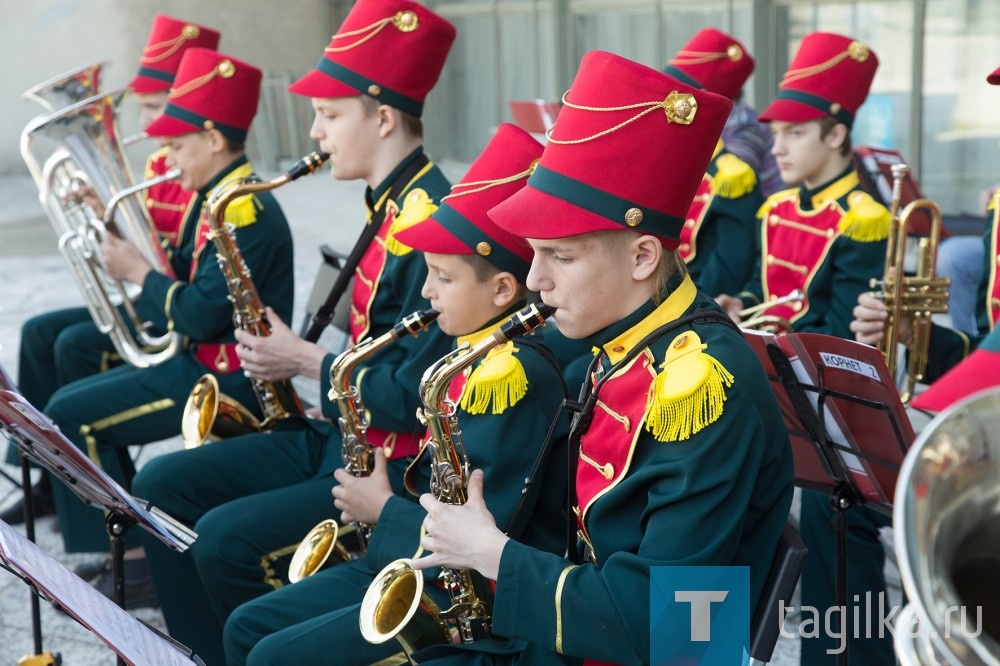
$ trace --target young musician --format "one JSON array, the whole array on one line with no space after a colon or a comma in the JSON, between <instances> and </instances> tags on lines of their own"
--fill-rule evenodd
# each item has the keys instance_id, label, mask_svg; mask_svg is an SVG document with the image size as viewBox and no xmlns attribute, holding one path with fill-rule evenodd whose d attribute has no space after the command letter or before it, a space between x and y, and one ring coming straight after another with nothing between
<instances>
[{"instance_id":1,"label":"young musician","mask_svg":"<svg viewBox=\"0 0 1000 666\"><path fill-rule=\"evenodd\" d=\"M338 664L370 664L397 653L401 648L394 639L379 645L368 644L359 631L360 603L377 572L394 559L411 557L417 552L424 513L415 497L429 488L430 452L425 448L413 465L406 484L415 495L406 499L392 494L382 455L378 456L374 475L358 479L339 469L333 493L344 520L359 519L376 525L365 557L322 571L311 577L242 605L231 615L224 628L228 664L317 663L336 652ZM421 291L440 314L436 322L444 332L457 337L457 345L482 343L527 302L524 281L530 265L531 248L490 222L486 211L522 187L543 149L526 131L503 123L483 152L430 218L398 233L398 240L424 253L429 272ZM447 391L457 408L455 416L471 464L484 469L493 481L489 503L505 530L510 525L524 486L564 394L558 367L534 334L493 348L488 354L452 379ZM558 444L556 456L534 483L517 532L536 547L556 553L564 549L565 448L563 439L568 425L564 416L553 435ZM426 587L443 609L449 607L446 594L428 577Z\"/></svg>"},{"instance_id":2,"label":"young musician","mask_svg":"<svg viewBox=\"0 0 1000 666\"><path fill-rule=\"evenodd\" d=\"M109 337L98 330L87 308L76 307L36 315L25 322L21 329L18 371L18 387L23 397L41 409L60 386L105 370L122 362ZM216 48L220 37L218 32L208 27L162 15L156 15L140 63L139 70L128 86L139 108L140 126L145 130L163 111L182 56L191 47ZM169 257L175 247L183 244L182 223L195 193L183 189L175 180L152 186L142 193L152 221L163 239ZM33 506L37 517L54 511L46 472L40 487L36 486ZM167 172L165 148L159 148L148 157L142 178L147 181ZM22 506L20 502L0 514L0 520L17 525L23 518ZM15 453L12 447L8 454L8 463L17 462Z\"/></svg>"},{"instance_id":3,"label":"young musician","mask_svg":"<svg viewBox=\"0 0 1000 666\"><path fill-rule=\"evenodd\" d=\"M127 447L165 439L179 434L182 411L194 384L205 372L215 374L222 392L259 413L258 401L234 351L233 310L226 279L216 259L216 247L208 239L208 221L202 210L220 188L255 175L245 155L245 140L257 107L262 75L257 67L210 49L194 48L184 54L165 112L146 130L170 148L166 163L181 170L180 185L197 193L184 224L193 230L187 242L176 250L171 261L177 279L154 270L129 243L112 236L101 246L107 271L113 278L143 285L137 304L138 315L164 330L172 330L189 338L186 350L162 364L146 368L123 366L65 385L54 394L45 410L66 436L100 463L105 471L128 490L135 472ZM287 222L273 195L265 192L236 199L225 209L220 223L233 226L234 239L261 298L276 304L283 316L289 316L294 292L291 266L293 247ZM102 513L81 503L70 490L59 484L53 488L66 552L104 551L109 546ZM126 567L126 599L131 605L151 601L151 587L138 562ZM128 548L139 546L139 529L124 535ZM109 574L102 581L110 586Z\"/></svg>"},{"instance_id":4,"label":"young musician","mask_svg":"<svg viewBox=\"0 0 1000 666\"><path fill-rule=\"evenodd\" d=\"M356 3L313 70L291 85L290 91L310 98L316 115L309 134L329 156L333 178L364 181L368 218L362 226L378 233L361 254L351 295L350 331L352 343L385 333L403 317L429 305L419 292L427 274L422 256L394 238L397 231L425 217L450 188L445 176L424 154L421 119L423 103L438 78L456 33L452 25L420 4L406 0L362 0ZM188 553L176 554L150 538L144 544L170 635L196 650L207 663L222 663L222 624L233 608L282 584L281 565L313 525L335 513L330 497L334 470L342 465L336 405L322 400L323 419L289 419L270 432L227 439L195 450L177 452L148 462L135 481L135 493L186 524L194 526L200 537ZM418 381L424 369L451 348L451 339L433 326L415 338L407 336L368 359L352 378L369 414L369 441L385 451L397 490L408 457L416 454L423 429L416 419ZM328 396L333 355L294 334L287 325L289 312L267 310L271 334L265 338L239 332L239 356L246 371L266 382L300 375L320 382L320 396ZM264 298L273 308L283 301Z\"/></svg>"},{"instance_id":5,"label":"young musician","mask_svg":"<svg viewBox=\"0 0 1000 666\"><path fill-rule=\"evenodd\" d=\"M869 289L869 280L882 275L890 217L887 209L862 190L851 157L850 129L858 108L866 97L879 62L869 46L845 36L828 33L807 34L783 79L774 102L759 117L770 124L774 139L773 151L786 184L795 188L772 195L759 211L760 227L757 262L752 279L736 297L723 294L716 299L737 322L743 308L783 297L798 289L805 293L805 300L768 307L762 314L786 319L796 331L850 337L851 311L859 293Z\"/></svg>"},{"instance_id":6,"label":"young musician","mask_svg":"<svg viewBox=\"0 0 1000 666\"><path fill-rule=\"evenodd\" d=\"M483 502L493 487L478 470L472 474L465 506L446 506L425 493L420 502L428 512L420 545L431 554L413 561L421 569L439 566L473 569L496 582L493 634L526 642L520 663L578 663L579 659L618 663L647 663L650 658L650 567L657 565L749 565L751 608L759 597L792 499L792 467L789 440L767 377L740 334L709 298L697 291L676 251L685 214L713 152L731 104L722 97L686 85L656 71L603 51L586 54L539 164L522 190L489 212L498 226L526 239L535 252L526 286L539 291L566 336L587 339L598 350L590 379L596 394L584 416L576 467L574 512L581 542L571 550L577 563L509 538ZM476 663L472 654L446 646L418 654L418 660L449 655L456 664ZM675 157L670 181L662 180L664 155ZM514 658L493 656L492 663L509 663Z\"/></svg>"},{"instance_id":7,"label":"young musician","mask_svg":"<svg viewBox=\"0 0 1000 666\"><path fill-rule=\"evenodd\" d=\"M690 276L701 290L710 295L733 292L739 289L750 279L755 257L753 249L758 229L756 214L764 200L756 170L735 154L720 140L688 212L681 235L679 253L686 263ZM696 88L708 90L732 100L738 95L754 68L754 60L744 46L733 37L713 28L707 28L698 32L670 61L663 72Z\"/></svg>"}]
</instances>

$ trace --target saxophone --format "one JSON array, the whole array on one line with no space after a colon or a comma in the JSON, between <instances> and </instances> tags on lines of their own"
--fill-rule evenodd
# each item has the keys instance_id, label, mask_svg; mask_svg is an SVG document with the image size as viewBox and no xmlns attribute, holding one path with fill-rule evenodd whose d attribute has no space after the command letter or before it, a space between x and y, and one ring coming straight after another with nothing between
<instances>
[{"instance_id":1,"label":"saxophone","mask_svg":"<svg viewBox=\"0 0 1000 666\"><path fill-rule=\"evenodd\" d=\"M331 365L329 400L336 404L340 415L338 423L342 437L342 459L346 471L356 477L370 476L374 466L374 450L367 437L368 421L358 388L351 383L351 376L356 367L391 343L407 335L416 335L432 323L439 315L434 309L418 310L403 318L388 331L377 338L369 337L340 354ZM313 528L300 543L293 555L289 567L289 581L295 583L319 570L333 553L338 561L352 559L347 549L337 541L339 529L336 520L323 520ZM365 551L374 526L364 523L355 523L360 552Z\"/></svg>"},{"instance_id":2,"label":"saxophone","mask_svg":"<svg viewBox=\"0 0 1000 666\"><path fill-rule=\"evenodd\" d=\"M389 564L377 575L362 601L360 623L362 635L371 643L382 643L395 637L408 657L430 644L451 644L453 627L464 644L491 637L493 589L490 581L474 570L443 569L440 577L450 596L450 607L442 610L424 589L423 572L412 568L408 559L400 559ZM457 420L455 403L448 399L448 388L452 380L495 347L539 327L556 310L550 306L532 304L515 314L487 339L472 347L464 345L445 356L426 370L421 380L420 393L423 406L419 414L428 429L429 437L426 447L431 457L431 493L441 502L458 505L466 503L469 465Z\"/></svg>"},{"instance_id":3,"label":"saxophone","mask_svg":"<svg viewBox=\"0 0 1000 666\"><path fill-rule=\"evenodd\" d=\"M182 415L182 438L186 448L196 448L210 439L266 430L285 418L303 415L303 409L290 380L270 382L249 377L265 419L261 421L235 400L221 394L217 380L213 374L207 372L198 381L189 396ZM208 237L216 247L218 264L226 280L230 299L234 308L234 322L241 329L260 337L270 335L270 328L264 316L265 309L235 239L234 232L222 224L227 206L239 196L272 190L319 169L328 158L327 154L314 152L298 161L288 172L273 180L260 182L250 180L233 182L220 187L207 204L203 218L209 226Z\"/></svg>"}]
</instances>

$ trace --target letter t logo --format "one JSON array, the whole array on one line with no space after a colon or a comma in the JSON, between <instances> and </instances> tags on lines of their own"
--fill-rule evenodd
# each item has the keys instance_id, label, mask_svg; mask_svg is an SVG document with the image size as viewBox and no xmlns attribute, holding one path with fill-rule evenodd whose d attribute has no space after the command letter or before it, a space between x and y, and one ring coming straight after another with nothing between
<instances>
[{"instance_id":1,"label":"letter t logo","mask_svg":"<svg viewBox=\"0 0 1000 666\"><path fill-rule=\"evenodd\" d=\"M674 597L675 602L686 602L691 604L691 641L706 642L711 640L710 611L711 603L724 601L728 595L728 591L708 591L676 590Z\"/></svg>"}]
</instances>

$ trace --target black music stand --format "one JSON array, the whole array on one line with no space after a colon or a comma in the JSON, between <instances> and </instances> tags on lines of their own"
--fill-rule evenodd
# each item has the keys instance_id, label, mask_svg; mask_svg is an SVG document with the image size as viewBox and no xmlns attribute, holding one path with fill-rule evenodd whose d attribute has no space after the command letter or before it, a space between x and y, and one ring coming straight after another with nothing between
<instances>
[{"instance_id":1,"label":"black music stand","mask_svg":"<svg viewBox=\"0 0 1000 666\"><path fill-rule=\"evenodd\" d=\"M782 342L772 336L760 346L756 336L748 338L764 365L778 399L793 446L796 484L806 489L829 494L835 541L835 599L838 607L847 608L847 515L851 508L863 505L891 518L893 489L903 457L915 437L881 356L875 349L852 342L816 334L784 334ZM850 353L863 358L873 376L866 386L858 382L853 393L828 386L828 376L838 368L835 359L853 358ZM838 656L837 664L847 665L847 644ZM851 436L854 431L865 433L865 437ZM822 349L835 349L833 354L824 354ZM885 388L880 397L878 389Z\"/></svg>"},{"instance_id":2,"label":"black music stand","mask_svg":"<svg viewBox=\"0 0 1000 666\"><path fill-rule=\"evenodd\" d=\"M156 508L147 510L145 503L132 496L95 464L58 430L52 422L16 392L0 389L0 428L18 448L22 463L22 481L24 485L26 522L29 538L34 538L33 512L30 503L30 479L27 473L29 461L39 465L57 477L85 503L95 507L101 507L107 512L106 527L110 542L114 602L121 608L125 608L124 587L124 547L122 536L134 525L139 525L176 551L183 552L193 543L197 536L193 531ZM33 598L33 614L37 609L37 599ZM40 650L40 631L35 643Z\"/></svg>"},{"instance_id":3,"label":"black music stand","mask_svg":"<svg viewBox=\"0 0 1000 666\"><path fill-rule=\"evenodd\" d=\"M34 599L43 598L75 620L99 638L117 654L119 663L132 664L155 664L169 666L204 666L203 662L186 647L126 612L18 532L5 523L0 522L0 568L6 569L26 583L32 591Z\"/></svg>"}]
</instances>

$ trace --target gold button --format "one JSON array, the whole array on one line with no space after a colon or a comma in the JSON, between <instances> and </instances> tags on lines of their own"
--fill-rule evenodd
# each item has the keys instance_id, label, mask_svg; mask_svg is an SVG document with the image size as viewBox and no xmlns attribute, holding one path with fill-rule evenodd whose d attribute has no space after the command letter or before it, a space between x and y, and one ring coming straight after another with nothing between
<instances>
[{"instance_id":1,"label":"gold button","mask_svg":"<svg viewBox=\"0 0 1000 666\"><path fill-rule=\"evenodd\" d=\"M801 301L797 301L792 304L793 311L797 312L801 311L803 307L803 305Z\"/></svg>"},{"instance_id":2,"label":"gold button","mask_svg":"<svg viewBox=\"0 0 1000 666\"><path fill-rule=\"evenodd\" d=\"M684 243L679 246L680 250L685 252L690 250L691 248L690 244L686 243Z\"/></svg>"},{"instance_id":3,"label":"gold button","mask_svg":"<svg viewBox=\"0 0 1000 666\"><path fill-rule=\"evenodd\" d=\"M204 129L207 131L214 129L215 129L215 123L211 120L205 120L203 124Z\"/></svg>"},{"instance_id":4,"label":"gold button","mask_svg":"<svg viewBox=\"0 0 1000 666\"><path fill-rule=\"evenodd\" d=\"M726 52L729 59L734 62L739 61L743 55L743 51L737 44L733 44L728 47Z\"/></svg>"},{"instance_id":5,"label":"gold button","mask_svg":"<svg viewBox=\"0 0 1000 666\"><path fill-rule=\"evenodd\" d=\"M779 223L781 217L775 214L773 214L768 217L768 221L770 225L775 226Z\"/></svg>"},{"instance_id":6,"label":"gold button","mask_svg":"<svg viewBox=\"0 0 1000 666\"><path fill-rule=\"evenodd\" d=\"M835 234L835 233L834 229L830 228L826 229L826 234L827 238L832 238Z\"/></svg>"},{"instance_id":7,"label":"gold button","mask_svg":"<svg viewBox=\"0 0 1000 666\"><path fill-rule=\"evenodd\" d=\"M230 78L235 75L236 69L232 61L225 59L218 63L216 70L221 78Z\"/></svg>"},{"instance_id":8,"label":"gold button","mask_svg":"<svg viewBox=\"0 0 1000 666\"><path fill-rule=\"evenodd\" d=\"M835 115L843 109L839 103L832 103L829 108L830 115Z\"/></svg>"},{"instance_id":9,"label":"gold button","mask_svg":"<svg viewBox=\"0 0 1000 666\"><path fill-rule=\"evenodd\" d=\"M613 351L617 353L621 353L625 350L624 346L620 344L613 346L612 351Z\"/></svg>"},{"instance_id":10,"label":"gold button","mask_svg":"<svg viewBox=\"0 0 1000 666\"><path fill-rule=\"evenodd\" d=\"M634 207L625 212L625 221L628 226L634 227L638 225L642 222L643 216L642 210L636 207Z\"/></svg>"},{"instance_id":11,"label":"gold button","mask_svg":"<svg viewBox=\"0 0 1000 666\"><path fill-rule=\"evenodd\" d=\"M693 219L687 219L685 222L685 226L690 228L694 226L695 224L695 220Z\"/></svg>"},{"instance_id":12,"label":"gold button","mask_svg":"<svg viewBox=\"0 0 1000 666\"><path fill-rule=\"evenodd\" d=\"M683 347L687 344L688 340L687 335L682 335L677 337L672 344L673 349L679 349Z\"/></svg>"},{"instance_id":13,"label":"gold button","mask_svg":"<svg viewBox=\"0 0 1000 666\"><path fill-rule=\"evenodd\" d=\"M604 479L609 481L613 479L614 475L614 467L611 463L607 463L601 466L601 471Z\"/></svg>"},{"instance_id":14,"label":"gold button","mask_svg":"<svg viewBox=\"0 0 1000 666\"><path fill-rule=\"evenodd\" d=\"M768 254L766 258L767 265L772 266L770 265L774 265L775 261L774 257L772 255Z\"/></svg>"},{"instance_id":15,"label":"gold button","mask_svg":"<svg viewBox=\"0 0 1000 666\"><path fill-rule=\"evenodd\" d=\"M476 246L476 252L480 255L485 257L490 255L492 251L492 248L489 242L481 241Z\"/></svg>"},{"instance_id":16,"label":"gold button","mask_svg":"<svg viewBox=\"0 0 1000 666\"><path fill-rule=\"evenodd\" d=\"M200 34L200 30L197 25L187 24L182 30L182 37L187 40L196 39Z\"/></svg>"},{"instance_id":17,"label":"gold button","mask_svg":"<svg viewBox=\"0 0 1000 666\"><path fill-rule=\"evenodd\" d=\"M147 198L145 203L147 208L151 208L154 206L155 202L150 196L149 198Z\"/></svg>"},{"instance_id":18,"label":"gold button","mask_svg":"<svg viewBox=\"0 0 1000 666\"><path fill-rule=\"evenodd\" d=\"M417 14L410 10L397 12L397 13L393 18L393 23L400 31L405 33L414 31L419 27L419 23Z\"/></svg>"},{"instance_id":19,"label":"gold button","mask_svg":"<svg viewBox=\"0 0 1000 666\"><path fill-rule=\"evenodd\" d=\"M367 92L370 96L375 97L379 96L382 92L380 86L376 84L372 84L368 87Z\"/></svg>"}]
</instances>

